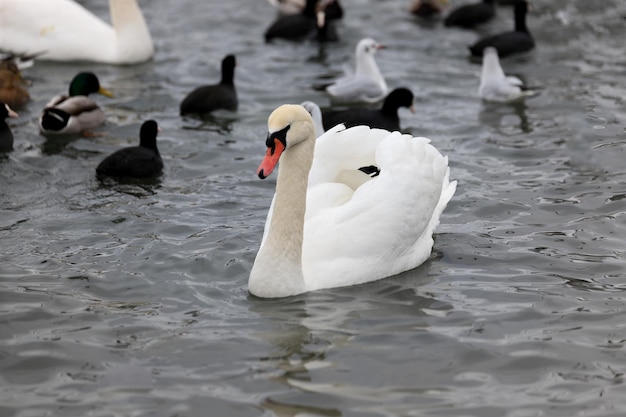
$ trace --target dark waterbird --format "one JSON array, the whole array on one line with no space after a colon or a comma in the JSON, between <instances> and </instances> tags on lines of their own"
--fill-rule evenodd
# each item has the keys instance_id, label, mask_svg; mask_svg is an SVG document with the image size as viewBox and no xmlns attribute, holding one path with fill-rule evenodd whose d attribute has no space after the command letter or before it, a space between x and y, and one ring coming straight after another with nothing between
<instances>
[{"instance_id":1,"label":"dark waterbird","mask_svg":"<svg viewBox=\"0 0 626 417\"><path fill-rule=\"evenodd\" d=\"M399 108L404 107L408 108L414 113L413 103L414 95L408 88L396 88L385 99L381 108L377 109L369 108L352 108L344 110L327 110L322 112L323 126L325 131L341 123L347 127L351 127L359 125L365 125L374 128L379 128L391 131L396 131L400 130L400 125L398 113Z\"/></svg>"},{"instance_id":2,"label":"dark waterbird","mask_svg":"<svg viewBox=\"0 0 626 417\"><path fill-rule=\"evenodd\" d=\"M452 10L446 17L444 21L445 26L454 26L468 28L487 22L495 16L495 0L483 0L482 2L473 4L462 5Z\"/></svg>"},{"instance_id":3,"label":"dark waterbird","mask_svg":"<svg viewBox=\"0 0 626 417\"><path fill-rule=\"evenodd\" d=\"M307 0L304 8L301 13L290 15L281 16L271 24L264 34L265 40L268 42L274 39L282 39L294 41L298 41L308 39L314 39L322 42L332 40L338 40L332 22L343 17L343 10L338 1L334 0L329 1ZM323 16L318 16L318 13L323 13Z\"/></svg>"},{"instance_id":4,"label":"dark waterbird","mask_svg":"<svg viewBox=\"0 0 626 417\"><path fill-rule=\"evenodd\" d=\"M6 118L15 118L19 115L13 111L7 104L0 102L0 152L9 152L13 150L13 146L14 138L13 134L10 128L6 122Z\"/></svg>"},{"instance_id":5,"label":"dark waterbird","mask_svg":"<svg viewBox=\"0 0 626 417\"><path fill-rule=\"evenodd\" d=\"M222 109L234 111L238 106L238 99L234 83L234 72L236 64L236 59L234 55L228 55L222 59L221 68L221 79L219 83L211 85L202 86L195 89L185 97L180 106L180 115L193 114L201 115L209 113L215 110Z\"/></svg>"},{"instance_id":6,"label":"dark waterbird","mask_svg":"<svg viewBox=\"0 0 626 417\"><path fill-rule=\"evenodd\" d=\"M534 48L535 42L526 25L526 15L529 9L529 3L525 0L517 0L514 5L515 30L509 31L483 38L470 47L471 54L478 57L482 56L484 48L491 46L497 49L499 57L507 56L512 54L525 52Z\"/></svg>"},{"instance_id":7,"label":"dark waterbird","mask_svg":"<svg viewBox=\"0 0 626 417\"><path fill-rule=\"evenodd\" d=\"M142 124L140 131L140 142L139 146L129 147L124 148L117 151L108 156L100 163L96 169L97 175L116 177L141 178L149 178L157 176L162 172L163 166L163 162L157 147L157 143L156 139L159 129L156 121L152 120L148 120Z\"/></svg>"}]
</instances>

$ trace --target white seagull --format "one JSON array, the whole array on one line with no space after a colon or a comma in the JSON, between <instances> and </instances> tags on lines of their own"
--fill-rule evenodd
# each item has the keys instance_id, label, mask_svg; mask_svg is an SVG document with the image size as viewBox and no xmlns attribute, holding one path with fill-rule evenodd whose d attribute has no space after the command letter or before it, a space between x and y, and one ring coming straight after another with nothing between
<instances>
[{"instance_id":1,"label":"white seagull","mask_svg":"<svg viewBox=\"0 0 626 417\"><path fill-rule=\"evenodd\" d=\"M385 47L370 38L364 38L357 44L355 53L356 57L356 63L354 72L350 74L346 70L346 75L338 79L332 84L326 87L326 91L334 98L341 101L355 102L361 101L369 103L377 102L386 97L389 91L388 87L376 63L374 56L376 51Z\"/></svg>"},{"instance_id":2,"label":"white seagull","mask_svg":"<svg viewBox=\"0 0 626 417\"><path fill-rule=\"evenodd\" d=\"M497 50L493 47L486 47L483 52L483 59L480 85L478 91L479 96L485 101L498 102L504 103L519 100L525 97L533 96L534 92L524 89L523 81L514 76L506 76L500 64Z\"/></svg>"}]
</instances>

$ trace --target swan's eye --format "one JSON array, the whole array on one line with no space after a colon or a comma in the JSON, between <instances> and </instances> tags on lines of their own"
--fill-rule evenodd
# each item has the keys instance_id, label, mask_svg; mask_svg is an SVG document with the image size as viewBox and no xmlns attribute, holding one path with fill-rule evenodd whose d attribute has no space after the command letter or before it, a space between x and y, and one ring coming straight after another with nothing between
<instances>
[{"instance_id":1,"label":"swan's eye","mask_svg":"<svg viewBox=\"0 0 626 417\"><path fill-rule=\"evenodd\" d=\"M287 125L286 127L278 131L269 133L266 140L266 145L271 151L272 156L275 150L275 141L277 140L281 142L286 149L287 144L286 141L286 137L287 133L290 128L290 125Z\"/></svg>"},{"instance_id":2,"label":"swan's eye","mask_svg":"<svg viewBox=\"0 0 626 417\"><path fill-rule=\"evenodd\" d=\"M370 51L370 47L365 47L365 52L369 53L368 52Z\"/></svg>"}]
</instances>

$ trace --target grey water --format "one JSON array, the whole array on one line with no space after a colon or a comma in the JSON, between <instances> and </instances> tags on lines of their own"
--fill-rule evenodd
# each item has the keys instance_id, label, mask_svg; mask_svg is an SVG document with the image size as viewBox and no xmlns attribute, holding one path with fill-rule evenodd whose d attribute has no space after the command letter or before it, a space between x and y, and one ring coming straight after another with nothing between
<instances>
[{"instance_id":1,"label":"grey water","mask_svg":"<svg viewBox=\"0 0 626 417\"><path fill-rule=\"evenodd\" d=\"M498 19L475 31L444 28L439 22L424 22L409 14L407 0L345 0L338 44L263 42L263 32L277 14L265 1L139 1L157 46L154 60L137 66L39 62L25 72L33 101L10 123L16 137L14 151L0 157L0 415L4 417L77 416L189 417L196 416L457 416L461 417L626 416L626 317L624 293L626 289L626 82L626 1L536 0L527 22L538 44L533 52L501 60L506 72L518 75L540 91L539 95L516 105L488 105L477 99L480 65L469 59L466 47L481 35L511 28L511 7L500 6ZM276 178L260 181L254 174L264 152L267 116L277 105L312 100L327 108L330 100L311 86L340 74L343 64L352 62L355 43L367 35L386 45L376 58L390 87L407 86L416 94L416 113L400 110L402 130L428 138L449 158L452 178L458 180L457 192L441 218L431 259L415 270L366 285L321 291L279 300L262 300L248 295L247 280L261 237ZM107 114L107 121L94 138L47 139L37 132L37 116L49 97L65 89L74 72L93 70L116 98L97 97ZM140 123L151 117L160 123L159 147L165 163L164 175L147 183L99 182L94 168L110 151L137 143ZM178 102L195 86L218 81L220 59L231 52L238 57L235 79L241 104L238 112L219 112L209 121L178 117ZM108 21L106 1L86 0L80 3Z\"/></svg>"}]
</instances>

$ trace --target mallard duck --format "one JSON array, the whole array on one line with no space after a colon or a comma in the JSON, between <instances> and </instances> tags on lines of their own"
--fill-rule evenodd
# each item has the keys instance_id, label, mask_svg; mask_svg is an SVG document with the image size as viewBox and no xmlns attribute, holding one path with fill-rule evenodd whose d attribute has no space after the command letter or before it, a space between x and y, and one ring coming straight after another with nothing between
<instances>
[{"instance_id":1,"label":"mallard duck","mask_svg":"<svg viewBox=\"0 0 626 417\"><path fill-rule=\"evenodd\" d=\"M115 64L131 64L147 61L153 56L154 48L150 33L136 0L108 0L112 25L104 21L74 1L70 0L2 0L1 23L0 49L22 53L33 53L42 52L40 59L60 61L88 61Z\"/></svg>"},{"instance_id":2,"label":"mallard duck","mask_svg":"<svg viewBox=\"0 0 626 417\"><path fill-rule=\"evenodd\" d=\"M181 103L180 110L180 115L193 114L206 114L219 109L236 110L238 106L238 100L234 83L234 72L236 64L236 59L234 55L228 55L222 59L221 68L221 79L219 83L211 85L202 86L195 89L187 95Z\"/></svg>"},{"instance_id":3,"label":"mallard duck","mask_svg":"<svg viewBox=\"0 0 626 417\"><path fill-rule=\"evenodd\" d=\"M113 96L111 92L100 86L97 76L90 72L81 72L74 77L69 86L69 95L64 94L53 97L47 104L43 110L39 120L40 131L45 134L76 134L96 128L104 122L105 114L95 101L87 96L92 93L98 93L109 97Z\"/></svg>"},{"instance_id":4,"label":"mallard duck","mask_svg":"<svg viewBox=\"0 0 626 417\"><path fill-rule=\"evenodd\" d=\"M145 178L155 177L161 173L163 168L163 162L157 147L157 143L156 138L159 130L157 122L153 120L148 120L141 125L140 132L140 142L139 146L127 147L116 151L107 157L100 163L96 169L98 175L118 177Z\"/></svg>"},{"instance_id":5,"label":"mallard duck","mask_svg":"<svg viewBox=\"0 0 626 417\"><path fill-rule=\"evenodd\" d=\"M340 124L316 139L311 115L300 105L283 105L276 109L268 118L267 152L257 171L258 178L265 179L278 166L276 189L265 226L265 231L249 277L248 288L253 295L266 298L290 296L319 289L356 285L388 277L417 267L429 258L433 245L433 233L442 212L455 192L456 181L449 182L448 160L425 138L361 126L346 129Z\"/></svg>"},{"instance_id":6,"label":"mallard duck","mask_svg":"<svg viewBox=\"0 0 626 417\"><path fill-rule=\"evenodd\" d=\"M13 134L10 128L6 122L6 118L15 118L19 115L11 109L9 105L4 103L0 102L0 152L8 152L13 150L13 145L14 139Z\"/></svg>"},{"instance_id":7,"label":"mallard duck","mask_svg":"<svg viewBox=\"0 0 626 417\"><path fill-rule=\"evenodd\" d=\"M386 97L381 108L376 109L372 108L355 107L343 110L326 110L322 112L323 126L325 130L329 129L340 123L347 127L351 127L359 125L365 125L374 128L379 128L393 131L400 130L400 125L398 113L399 108L405 107L414 113L414 105L413 107L414 95L408 88L396 88Z\"/></svg>"},{"instance_id":8,"label":"mallard duck","mask_svg":"<svg viewBox=\"0 0 626 417\"><path fill-rule=\"evenodd\" d=\"M14 108L19 109L26 105L30 99L30 96L26 88L27 83L23 78L17 63L15 61L13 56L9 56L0 60L0 102L3 102Z\"/></svg>"}]
</instances>

